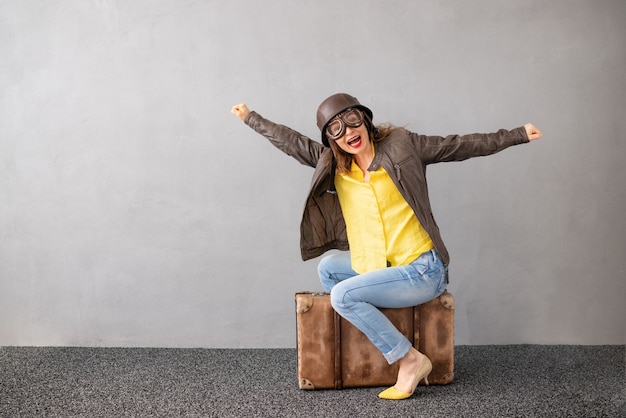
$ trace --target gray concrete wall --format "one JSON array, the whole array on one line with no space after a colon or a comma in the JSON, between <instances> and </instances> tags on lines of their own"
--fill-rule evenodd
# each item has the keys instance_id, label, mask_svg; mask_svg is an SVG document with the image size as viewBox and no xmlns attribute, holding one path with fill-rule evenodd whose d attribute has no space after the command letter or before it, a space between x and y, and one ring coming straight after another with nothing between
<instances>
[{"instance_id":1,"label":"gray concrete wall","mask_svg":"<svg viewBox=\"0 0 626 418\"><path fill-rule=\"evenodd\" d=\"M625 344L625 158L626 1L459 1L320 0L312 1L27 1L0 1L0 345L162 346L191 347L295 347L294 292L319 289L315 260L303 263L299 257L299 219L312 171L283 155L229 113L230 106L243 101L263 115L317 138L315 111L320 101L336 91L349 91L374 110L376 122L389 121L424 134L485 132L533 122L544 132L544 139L486 158L432 166L428 172L434 211L452 256L449 290L456 296L456 344Z\"/></svg>"}]
</instances>

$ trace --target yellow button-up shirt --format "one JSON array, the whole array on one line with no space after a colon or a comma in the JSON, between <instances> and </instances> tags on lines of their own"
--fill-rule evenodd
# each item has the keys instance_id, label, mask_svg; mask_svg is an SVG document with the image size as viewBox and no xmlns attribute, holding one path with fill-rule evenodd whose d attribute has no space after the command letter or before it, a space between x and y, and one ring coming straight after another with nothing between
<instances>
[{"instance_id":1,"label":"yellow button-up shirt","mask_svg":"<svg viewBox=\"0 0 626 418\"><path fill-rule=\"evenodd\" d=\"M339 200L346 223L348 239L350 247L352 268L360 274L389 266L406 265L418 258L421 254L435 247L433 243L408 204L402 196L386 171L381 167L371 172L369 182L364 182L363 172L353 160L350 172L335 175L335 183Z\"/></svg>"}]
</instances>

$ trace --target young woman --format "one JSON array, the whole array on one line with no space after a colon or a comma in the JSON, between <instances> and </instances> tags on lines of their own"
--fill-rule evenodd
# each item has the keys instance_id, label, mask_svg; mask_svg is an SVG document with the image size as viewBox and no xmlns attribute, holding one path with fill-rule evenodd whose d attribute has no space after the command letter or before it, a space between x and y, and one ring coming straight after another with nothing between
<instances>
[{"instance_id":1,"label":"young woman","mask_svg":"<svg viewBox=\"0 0 626 418\"><path fill-rule=\"evenodd\" d=\"M315 169L301 224L301 252L304 260L316 257L333 248L346 251L324 257L319 264L318 271L323 288L331 293L332 307L365 334L381 352L389 363L400 363L396 384L380 393L379 397L386 399L404 399L411 396L420 381L426 382L433 365L427 357L416 349L377 308L398 308L419 305L435 298L446 289L449 257L431 210L426 181L426 166L432 163L463 160L473 157L493 154L508 147L541 138L541 132L530 123L518 128L489 134L453 135L445 137L422 135L389 125L374 126L372 111L348 93L337 93L320 103L317 113L317 124L321 132L321 144L285 126L271 122L248 108L244 103L233 106L231 112L285 153Z\"/></svg>"}]
</instances>

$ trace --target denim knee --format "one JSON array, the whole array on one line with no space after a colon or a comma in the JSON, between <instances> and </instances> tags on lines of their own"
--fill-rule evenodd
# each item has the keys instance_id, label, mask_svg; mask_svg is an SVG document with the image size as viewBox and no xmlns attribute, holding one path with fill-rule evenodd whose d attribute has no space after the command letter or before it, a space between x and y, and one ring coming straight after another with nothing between
<instances>
[{"instance_id":1,"label":"denim knee","mask_svg":"<svg viewBox=\"0 0 626 418\"><path fill-rule=\"evenodd\" d=\"M342 288L342 286L334 286L330 291L330 296L331 306L339 313L343 312L347 307L345 303L345 292Z\"/></svg>"},{"instance_id":2,"label":"denim knee","mask_svg":"<svg viewBox=\"0 0 626 418\"><path fill-rule=\"evenodd\" d=\"M356 273L351 269L350 254L346 252L327 255L321 259L317 267L318 276L323 287L326 292L330 292L333 287L341 281L356 275Z\"/></svg>"}]
</instances>

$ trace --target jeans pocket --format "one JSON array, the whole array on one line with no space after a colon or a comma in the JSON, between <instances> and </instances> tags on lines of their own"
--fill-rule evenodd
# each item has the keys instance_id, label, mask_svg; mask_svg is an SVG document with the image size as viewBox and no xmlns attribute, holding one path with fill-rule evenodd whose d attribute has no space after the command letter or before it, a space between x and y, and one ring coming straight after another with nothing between
<instances>
[{"instance_id":1,"label":"jeans pocket","mask_svg":"<svg viewBox=\"0 0 626 418\"><path fill-rule=\"evenodd\" d=\"M440 264L440 261L435 252L432 250L427 252L420 255L412 264L412 265L420 275L425 275L429 273L438 269L438 264Z\"/></svg>"},{"instance_id":2,"label":"jeans pocket","mask_svg":"<svg viewBox=\"0 0 626 418\"><path fill-rule=\"evenodd\" d=\"M446 283L445 282L446 269L436 251L432 250L421 255L412 265L419 276L419 280L428 281L436 287L438 293L442 292L445 288Z\"/></svg>"}]
</instances>

